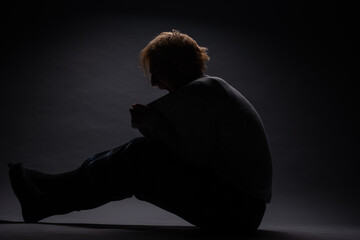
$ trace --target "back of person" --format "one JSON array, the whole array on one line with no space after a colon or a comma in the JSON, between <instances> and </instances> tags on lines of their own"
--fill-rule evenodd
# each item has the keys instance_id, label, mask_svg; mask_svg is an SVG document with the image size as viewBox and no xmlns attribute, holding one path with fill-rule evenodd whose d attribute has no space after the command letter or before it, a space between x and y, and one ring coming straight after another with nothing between
<instances>
[{"instance_id":1,"label":"back of person","mask_svg":"<svg viewBox=\"0 0 360 240\"><path fill-rule=\"evenodd\" d=\"M264 128L258 113L245 97L225 81L219 78L205 75L176 91L165 96L148 105L162 113L175 128L177 132L187 145L188 152L186 160L191 164L213 169L217 174L236 187L244 194L257 199L262 199L269 203L271 196L271 180L272 170L270 153Z\"/></svg>"}]
</instances>

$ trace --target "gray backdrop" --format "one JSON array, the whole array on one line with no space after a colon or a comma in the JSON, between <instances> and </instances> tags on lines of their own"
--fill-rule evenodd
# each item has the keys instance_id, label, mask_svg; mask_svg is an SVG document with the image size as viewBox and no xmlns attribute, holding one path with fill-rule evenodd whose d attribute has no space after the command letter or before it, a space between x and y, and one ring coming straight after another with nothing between
<instances>
[{"instance_id":1,"label":"gray backdrop","mask_svg":"<svg viewBox=\"0 0 360 240\"><path fill-rule=\"evenodd\" d=\"M115 3L118 1L65 1L39 2L34 4L17 2L4 7L2 11L1 80L1 142L0 187L0 220L20 220L21 216L18 202L10 189L6 163L22 161L25 166L55 173L72 170L92 154L115 147L139 135L136 130L131 129L128 108L132 103L147 103L166 93L150 86L138 67L138 52L159 32L177 29L192 36L202 46L208 47L211 59L206 74L218 76L226 80L246 96L259 112L266 128L273 158L274 171L273 198L264 219L263 226L289 224L330 224L359 225L359 194L358 184L359 150L357 88L351 73L355 65L353 53L351 6L339 5L329 1L310 4L304 1L289 3L285 1L244 1L235 6L233 2L211 3L185 1L181 3L153 2ZM99 222L154 224L187 224L176 217L150 205L132 199L113 203L94 210L50 218L47 221Z\"/></svg>"}]
</instances>

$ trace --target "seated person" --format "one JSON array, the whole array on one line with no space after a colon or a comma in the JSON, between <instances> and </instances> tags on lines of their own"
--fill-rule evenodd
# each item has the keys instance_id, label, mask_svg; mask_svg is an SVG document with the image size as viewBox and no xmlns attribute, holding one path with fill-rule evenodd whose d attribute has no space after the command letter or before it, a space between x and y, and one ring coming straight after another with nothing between
<instances>
[{"instance_id":1,"label":"seated person","mask_svg":"<svg viewBox=\"0 0 360 240\"><path fill-rule=\"evenodd\" d=\"M196 41L187 35L174 30L170 32L163 32L151 41L140 53L140 64L153 86L168 90L168 94L146 105L136 104L130 107L132 126L140 131L143 137L133 139L116 148L96 154L88 159L78 168L72 171L60 174L49 174L22 167L21 163L9 164L9 171L12 187L21 204L24 222L36 222L54 215L95 208L111 201L120 200L134 196L175 214L198 227L207 231L220 230L237 233L247 233L255 231L261 223L266 206L270 202L272 171L271 158L265 131L258 113L245 97L221 78L204 75L206 64L209 59L206 48L199 46Z\"/></svg>"}]
</instances>

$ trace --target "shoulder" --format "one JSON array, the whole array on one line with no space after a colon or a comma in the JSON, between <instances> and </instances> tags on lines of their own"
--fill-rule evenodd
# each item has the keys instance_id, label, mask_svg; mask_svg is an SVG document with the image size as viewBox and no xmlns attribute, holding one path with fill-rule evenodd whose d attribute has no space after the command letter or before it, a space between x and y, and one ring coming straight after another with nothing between
<instances>
[{"instance_id":1,"label":"shoulder","mask_svg":"<svg viewBox=\"0 0 360 240\"><path fill-rule=\"evenodd\" d=\"M189 94L197 94L201 93L205 95L210 94L220 94L229 84L224 80L218 77L211 76L207 75L203 75L203 76L193 81L187 85L182 89L182 93Z\"/></svg>"},{"instance_id":2,"label":"shoulder","mask_svg":"<svg viewBox=\"0 0 360 240\"><path fill-rule=\"evenodd\" d=\"M227 84L226 81L218 77L206 75L204 75L190 83L188 86L205 86L214 87L219 86L223 84Z\"/></svg>"}]
</instances>

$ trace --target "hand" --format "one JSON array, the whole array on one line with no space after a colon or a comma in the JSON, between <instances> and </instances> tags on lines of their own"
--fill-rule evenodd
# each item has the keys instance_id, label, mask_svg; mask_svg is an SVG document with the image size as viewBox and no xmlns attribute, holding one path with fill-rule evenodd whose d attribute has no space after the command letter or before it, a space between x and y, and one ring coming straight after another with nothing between
<instances>
[{"instance_id":1,"label":"hand","mask_svg":"<svg viewBox=\"0 0 360 240\"><path fill-rule=\"evenodd\" d=\"M141 127L148 127L150 126L151 118L151 111L149 107L145 105L139 104L134 104L128 109L130 110L132 127L136 128Z\"/></svg>"}]
</instances>

